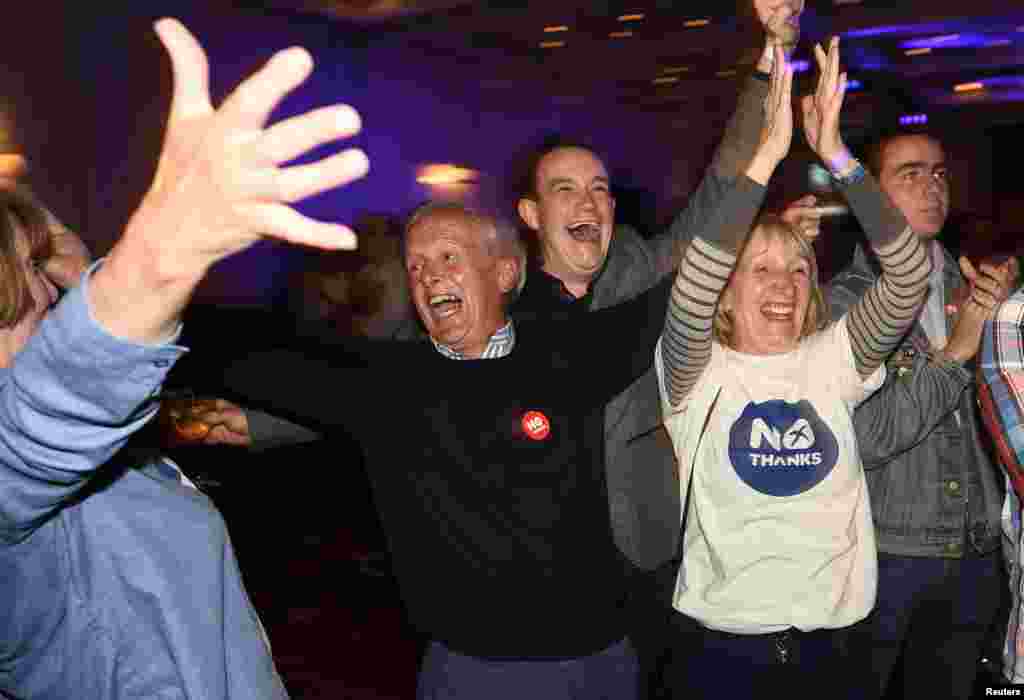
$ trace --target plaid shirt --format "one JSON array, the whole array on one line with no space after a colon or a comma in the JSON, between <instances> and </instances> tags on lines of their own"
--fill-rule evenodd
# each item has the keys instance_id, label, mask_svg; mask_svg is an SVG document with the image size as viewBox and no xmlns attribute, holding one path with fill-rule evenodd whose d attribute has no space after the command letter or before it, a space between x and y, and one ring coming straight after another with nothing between
<instances>
[{"instance_id":1,"label":"plaid shirt","mask_svg":"<svg viewBox=\"0 0 1024 700\"><path fill-rule=\"evenodd\" d=\"M1024 682L1024 616L1022 612L1022 568L1024 564L1024 542L1021 537L1021 503L1024 498L1024 470L1021 465L1024 454L1024 286L999 307L993 319L985 323L979 367L979 401L981 415L992 436L1001 463L1006 471L1007 495L1001 522L1005 536L1004 548L1010 571L1010 580L1013 602L1003 652L1004 675L1013 682Z\"/></svg>"}]
</instances>

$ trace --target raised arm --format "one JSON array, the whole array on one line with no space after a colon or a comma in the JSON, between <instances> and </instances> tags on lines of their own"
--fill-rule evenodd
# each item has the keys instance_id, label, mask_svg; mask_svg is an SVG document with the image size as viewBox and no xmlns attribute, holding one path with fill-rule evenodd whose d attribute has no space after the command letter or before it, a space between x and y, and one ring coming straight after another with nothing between
<instances>
[{"instance_id":1,"label":"raised arm","mask_svg":"<svg viewBox=\"0 0 1024 700\"><path fill-rule=\"evenodd\" d=\"M171 59L174 88L163 148L152 185L101 269L96 273L90 299L96 320L118 337L154 343L171 335L193 290L213 264L267 236L328 249L354 248L355 236L347 227L311 220L287 205L365 175L369 163L361 151L350 149L308 165L278 167L315 147L355 133L360 127L359 117L351 107L336 104L264 128L271 112L284 97L306 79L312 70L311 56L302 48L291 48L274 55L262 69L241 84L216 111L210 103L206 55L193 36L176 20L162 19L154 26Z\"/></svg>"},{"instance_id":2,"label":"raised arm","mask_svg":"<svg viewBox=\"0 0 1024 700\"><path fill-rule=\"evenodd\" d=\"M799 35L799 14L794 14L790 3L771 3L766 0L753 0L751 9L764 36L764 45L754 71L743 79L735 110L725 127L722 138L713 156L711 163L685 207L675 218L667 231L652 240L659 277L676 269L685 244L698 233L707 229L712 212L720 206L730 189L730 183L743 174L753 158L758 146L764 119L764 104L770 90L770 76L777 46L787 58L792 53Z\"/></svg>"},{"instance_id":3,"label":"raised arm","mask_svg":"<svg viewBox=\"0 0 1024 700\"><path fill-rule=\"evenodd\" d=\"M816 92L802 99L805 134L808 142L829 168L861 224L882 268L882 274L849 313L847 322L852 351L859 375L866 380L897 346L912 324L927 294L932 261L901 213L880 190L876 182L850 154L839 134L839 118L846 85L846 73L840 73L839 38L833 37L827 55L819 44L814 50L820 73Z\"/></svg>"},{"instance_id":4,"label":"raised arm","mask_svg":"<svg viewBox=\"0 0 1024 700\"><path fill-rule=\"evenodd\" d=\"M52 312L13 359L0 387L0 529L9 542L23 536L71 500L75 492L156 410L154 399L165 374L184 349L168 344L177 339L180 313L196 285L212 264L267 235L327 248L352 247L354 236L344 227L312 221L291 210L288 203L350 181L366 172L366 156L351 150L308 165L283 168L277 166L323 143L354 133L359 124L357 113L347 106L327 107L264 129L263 125L274 106L307 76L312 66L307 52L295 48L278 54L214 111L209 102L206 57L195 39L175 20L158 21L157 32L170 54L174 70L174 91L164 146L154 182L108 258Z\"/></svg>"},{"instance_id":5,"label":"raised arm","mask_svg":"<svg viewBox=\"0 0 1024 700\"><path fill-rule=\"evenodd\" d=\"M759 146L744 175L728 186L725 197L711 213L705 226L686 248L674 284L661 342L661 369L670 404L678 406L694 386L710 359L713 321L716 305L735 266L740 246L750 231L764 198L765 187L776 167L788 152L792 131L792 68L786 64L781 49L777 48L768 100L764 108L766 115Z\"/></svg>"}]
</instances>

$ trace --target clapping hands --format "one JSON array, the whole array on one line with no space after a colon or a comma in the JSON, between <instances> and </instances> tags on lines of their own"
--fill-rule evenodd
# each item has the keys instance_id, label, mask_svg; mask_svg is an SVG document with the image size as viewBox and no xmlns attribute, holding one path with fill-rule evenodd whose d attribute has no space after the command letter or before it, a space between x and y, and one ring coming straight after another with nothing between
<instances>
[{"instance_id":1,"label":"clapping hands","mask_svg":"<svg viewBox=\"0 0 1024 700\"><path fill-rule=\"evenodd\" d=\"M778 164L785 158L791 145L793 128L792 95L793 68L785 58L782 48L777 45L774 49L775 57L772 69L769 93L765 101L764 109L765 115L758 148L746 173L749 178L765 186Z\"/></svg>"},{"instance_id":2,"label":"clapping hands","mask_svg":"<svg viewBox=\"0 0 1024 700\"><path fill-rule=\"evenodd\" d=\"M803 128L808 144L833 173L843 171L852 158L840 135L839 126L839 119L847 84L847 74L840 71L839 37L833 37L829 43L827 55L819 43L814 46L814 54L819 70L819 78L815 92L802 98Z\"/></svg>"}]
</instances>

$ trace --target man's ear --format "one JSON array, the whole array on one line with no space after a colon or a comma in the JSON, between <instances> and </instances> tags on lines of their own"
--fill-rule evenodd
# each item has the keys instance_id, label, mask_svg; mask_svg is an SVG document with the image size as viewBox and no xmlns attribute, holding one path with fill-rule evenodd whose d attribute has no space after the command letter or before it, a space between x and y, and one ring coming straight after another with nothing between
<instances>
[{"instance_id":1,"label":"man's ear","mask_svg":"<svg viewBox=\"0 0 1024 700\"><path fill-rule=\"evenodd\" d=\"M523 197L518 200L517 207L518 212L521 218L528 227L535 231L539 230L539 221L536 201L527 197Z\"/></svg>"},{"instance_id":2,"label":"man's ear","mask_svg":"<svg viewBox=\"0 0 1024 700\"><path fill-rule=\"evenodd\" d=\"M500 257L498 263L498 280L500 289L504 293L508 293L517 287L521 274L519 258L513 257Z\"/></svg>"}]
</instances>

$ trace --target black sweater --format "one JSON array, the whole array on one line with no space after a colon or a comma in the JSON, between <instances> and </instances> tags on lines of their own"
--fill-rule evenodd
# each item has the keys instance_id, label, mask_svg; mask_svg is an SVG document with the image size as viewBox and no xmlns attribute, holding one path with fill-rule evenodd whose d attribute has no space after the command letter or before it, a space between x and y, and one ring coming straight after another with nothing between
<instances>
[{"instance_id":1,"label":"black sweater","mask_svg":"<svg viewBox=\"0 0 1024 700\"><path fill-rule=\"evenodd\" d=\"M441 356L428 342L356 344L352 341L325 340L256 353L227 366L224 376L228 393L245 403L323 431L340 428L355 434L363 444L382 524L389 538L395 571L412 620L430 637L462 653L485 658L543 659L580 657L600 650L625 637L624 601L629 570L612 537L605 480L603 405L649 368L666 309L670 279L643 295L617 307L560 321L518 321L512 354L500 359L454 361ZM542 440L527 436L523 417L532 410L549 420L550 430Z\"/></svg>"}]
</instances>

